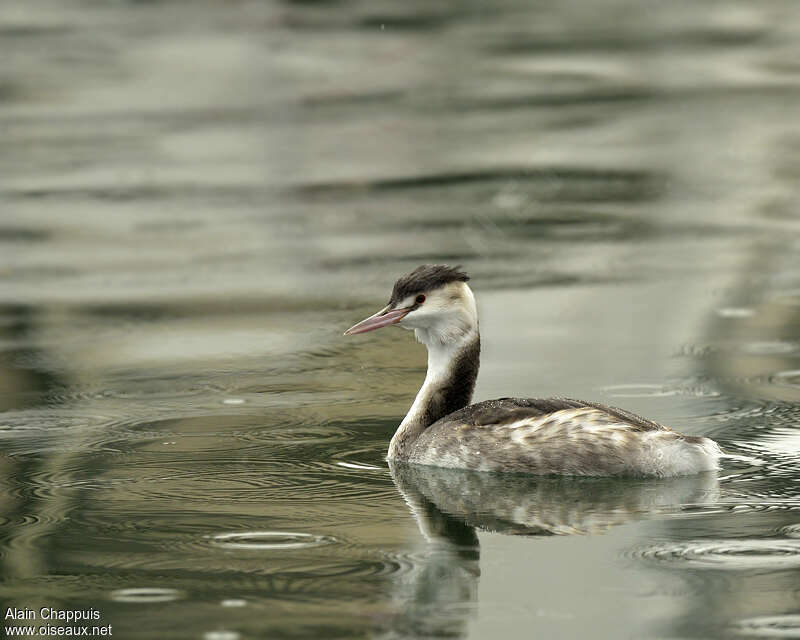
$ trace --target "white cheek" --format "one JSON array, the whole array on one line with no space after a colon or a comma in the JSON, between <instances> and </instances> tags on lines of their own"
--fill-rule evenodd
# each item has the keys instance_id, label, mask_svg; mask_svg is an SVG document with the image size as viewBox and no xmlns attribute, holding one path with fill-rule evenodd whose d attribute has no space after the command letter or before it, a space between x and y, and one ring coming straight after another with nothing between
<instances>
[{"instance_id":1,"label":"white cheek","mask_svg":"<svg viewBox=\"0 0 800 640\"><path fill-rule=\"evenodd\" d=\"M400 323L410 328L431 328L441 323L446 322L446 316L438 309L424 308L419 308L406 316Z\"/></svg>"}]
</instances>

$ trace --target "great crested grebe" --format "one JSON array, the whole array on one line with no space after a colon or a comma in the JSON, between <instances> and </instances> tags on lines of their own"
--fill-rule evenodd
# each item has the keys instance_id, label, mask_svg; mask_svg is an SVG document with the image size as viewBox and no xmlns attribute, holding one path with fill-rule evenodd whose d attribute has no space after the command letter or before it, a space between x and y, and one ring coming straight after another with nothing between
<instances>
[{"instance_id":1,"label":"great crested grebe","mask_svg":"<svg viewBox=\"0 0 800 640\"><path fill-rule=\"evenodd\" d=\"M417 339L428 347L427 375L411 407L392 438L387 457L393 461L482 471L591 476L638 476L667 477L692 474L719 469L720 447L706 437L684 436L664 426L624 410L596 403L558 397L545 399L502 398L470 404L479 368L480 340L475 299L467 283L469 276L458 268L442 265L423 265L396 281L387 306L347 330L344 335L363 333L394 324L414 330Z\"/></svg>"}]
</instances>

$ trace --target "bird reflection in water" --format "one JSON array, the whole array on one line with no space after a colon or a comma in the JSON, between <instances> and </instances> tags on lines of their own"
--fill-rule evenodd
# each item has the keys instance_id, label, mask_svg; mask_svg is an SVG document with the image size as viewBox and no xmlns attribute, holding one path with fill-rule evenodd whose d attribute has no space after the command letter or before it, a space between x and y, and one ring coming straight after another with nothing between
<instances>
[{"instance_id":1,"label":"bird reflection in water","mask_svg":"<svg viewBox=\"0 0 800 640\"><path fill-rule=\"evenodd\" d=\"M409 507L426 542L425 552L414 560L414 566L400 581L395 597L405 602L404 613L393 622L391 637L464 637L471 614L477 609L480 572L480 550L477 530L519 536L587 535L603 533L613 526L641 519L678 514L688 509L710 506L719 499L718 477L715 473L657 480L497 474L400 463L389 461L392 476L398 490Z\"/></svg>"}]
</instances>

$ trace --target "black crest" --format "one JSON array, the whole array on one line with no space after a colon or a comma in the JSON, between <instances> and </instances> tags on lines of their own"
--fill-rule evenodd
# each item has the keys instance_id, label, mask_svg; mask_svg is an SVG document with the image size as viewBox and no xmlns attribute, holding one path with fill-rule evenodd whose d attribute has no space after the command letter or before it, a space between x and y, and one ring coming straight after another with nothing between
<instances>
[{"instance_id":1,"label":"black crest","mask_svg":"<svg viewBox=\"0 0 800 640\"><path fill-rule=\"evenodd\" d=\"M458 281L467 282L470 278L459 266L453 267L446 265L433 265L427 264L418 267L408 274L403 276L397 280L394 286L389 304L394 305L409 296L439 288L451 282Z\"/></svg>"}]
</instances>

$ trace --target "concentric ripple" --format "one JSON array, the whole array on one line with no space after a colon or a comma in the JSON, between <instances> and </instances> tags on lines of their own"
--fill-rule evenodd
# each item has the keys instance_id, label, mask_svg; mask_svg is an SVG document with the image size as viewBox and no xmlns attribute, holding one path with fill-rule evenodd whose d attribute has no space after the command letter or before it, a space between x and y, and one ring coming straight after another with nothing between
<instances>
[{"instance_id":1,"label":"concentric ripple","mask_svg":"<svg viewBox=\"0 0 800 640\"><path fill-rule=\"evenodd\" d=\"M640 548L631 554L643 560L680 567L701 567L726 570L757 569L767 570L800 568L800 541L775 539L756 539L754 540L709 540L663 543Z\"/></svg>"},{"instance_id":2,"label":"concentric ripple","mask_svg":"<svg viewBox=\"0 0 800 640\"><path fill-rule=\"evenodd\" d=\"M306 548L336 543L334 537L306 533L271 531L253 531L251 532L235 532L216 534L209 537L214 545L226 549L267 550L282 550Z\"/></svg>"},{"instance_id":3,"label":"concentric ripple","mask_svg":"<svg viewBox=\"0 0 800 640\"><path fill-rule=\"evenodd\" d=\"M776 638L800 638L800 614L788 614L786 615L780 615L756 617L740 621L735 628L737 633L741 635Z\"/></svg>"}]
</instances>

